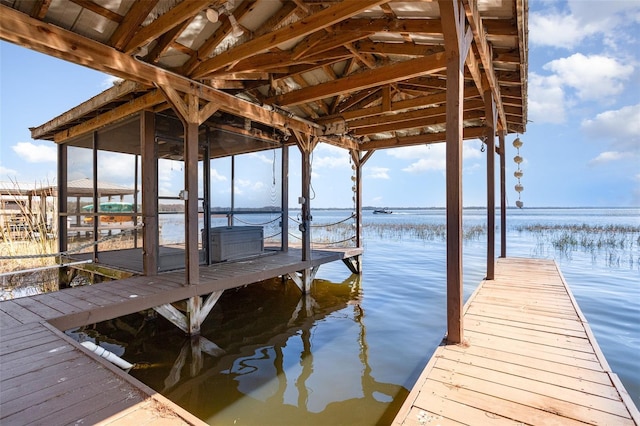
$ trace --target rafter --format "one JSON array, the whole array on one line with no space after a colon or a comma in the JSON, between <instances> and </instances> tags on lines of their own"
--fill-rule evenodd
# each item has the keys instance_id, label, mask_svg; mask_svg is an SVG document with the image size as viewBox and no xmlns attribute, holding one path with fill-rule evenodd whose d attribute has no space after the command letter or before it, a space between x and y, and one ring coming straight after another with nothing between
<instances>
[{"instance_id":1,"label":"rafter","mask_svg":"<svg viewBox=\"0 0 640 426\"><path fill-rule=\"evenodd\" d=\"M87 113L97 110L110 103L116 101L129 94L144 89L140 84L130 81L125 81L120 84L115 85L103 92L75 107L61 115L50 120L46 123L38 127L31 129L31 134L34 139L41 139L55 129L81 119Z\"/></svg>"},{"instance_id":2,"label":"rafter","mask_svg":"<svg viewBox=\"0 0 640 426\"><path fill-rule=\"evenodd\" d=\"M506 119L501 97L499 84L497 80L493 66L491 49L488 43L480 14L477 8L477 0L462 0L465 10L466 16L472 30L476 47L484 70L484 74L486 77L494 98L499 119L498 129L506 128Z\"/></svg>"},{"instance_id":3,"label":"rafter","mask_svg":"<svg viewBox=\"0 0 640 426\"><path fill-rule=\"evenodd\" d=\"M109 45L119 50L120 50L128 43L147 17L157 4L159 0L149 0L147 1L142 1L134 2L118 27L112 35L109 41Z\"/></svg>"},{"instance_id":4,"label":"rafter","mask_svg":"<svg viewBox=\"0 0 640 426\"><path fill-rule=\"evenodd\" d=\"M442 113L435 115L429 115L418 118L395 121L387 121L381 120L381 124L362 127L354 130L354 135L358 136L362 136L374 134L400 131L430 126L445 125L447 118L446 113ZM484 112L481 110L472 110L468 111L464 111L462 118L466 120L478 119L484 117ZM414 115L410 113L405 114L408 116Z\"/></svg>"},{"instance_id":5,"label":"rafter","mask_svg":"<svg viewBox=\"0 0 640 426\"><path fill-rule=\"evenodd\" d=\"M87 133L98 129L106 125L122 119L141 111L152 107L164 102L164 98L160 92L154 90L125 104L110 110L94 118L84 121L80 124L59 132L54 135L54 141L57 143L62 143L67 140Z\"/></svg>"},{"instance_id":6,"label":"rafter","mask_svg":"<svg viewBox=\"0 0 640 426\"><path fill-rule=\"evenodd\" d=\"M196 93L203 99L219 103L222 110L279 128L293 128L303 132L315 133L316 129L304 122L265 109L261 107L205 85L146 63L141 62L121 52L92 40L80 36L58 27L35 20L6 6L0 5L0 39L12 42L66 60L85 65L96 70L126 79L139 82L150 87L156 84L168 84L185 93ZM68 47L74 45L74 50Z\"/></svg>"},{"instance_id":7,"label":"rafter","mask_svg":"<svg viewBox=\"0 0 640 426\"><path fill-rule=\"evenodd\" d=\"M220 25L208 39L198 48L196 53L191 55L188 61L180 68L179 73L186 75L190 75L195 68L202 62L202 58L206 58L210 56L224 39L232 30L231 22L226 14L221 14L219 17ZM246 14L252 10L255 5L255 2L244 2L233 12L236 19L240 19Z\"/></svg>"},{"instance_id":8,"label":"rafter","mask_svg":"<svg viewBox=\"0 0 640 426\"><path fill-rule=\"evenodd\" d=\"M411 146L438 143L442 143L446 141L446 132L440 132L436 133L427 133L416 135L401 137L382 139L363 142L359 144L359 150L364 151ZM480 127L468 127L463 130L463 135L464 139L474 139L482 137L485 131L485 126Z\"/></svg>"},{"instance_id":9,"label":"rafter","mask_svg":"<svg viewBox=\"0 0 640 426\"><path fill-rule=\"evenodd\" d=\"M337 80L298 90L274 97L272 101L280 105L296 105L302 103L346 93L366 89L423 75L442 70L446 67L446 61L443 53L436 54L367 71Z\"/></svg>"},{"instance_id":10,"label":"rafter","mask_svg":"<svg viewBox=\"0 0 640 426\"><path fill-rule=\"evenodd\" d=\"M153 40L159 37L166 32L179 25L186 20L192 18L197 14L208 7L211 2L208 0L192 0L179 3L174 7L148 25L139 29L127 44L123 51L127 53L131 53L138 48L147 44Z\"/></svg>"},{"instance_id":11,"label":"rafter","mask_svg":"<svg viewBox=\"0 0 640 426\"><path fill-rule=\"evenodd\" d=\"M333 30L337 32L344 31L366 31L390 33L409 33L434 36L442 36L442 26L438 20L430 19L398 19L390 17L375 19L353 19L346 21L334 26Z\"/></svg>"},{"instance_id":12,"label":"rafter","mask_svg":"<svg viewBox=\"0 0 640 426\"><path fill-rule=\"evenodd\" d=\"M424 108L407 112L396 112L385 114L384 112L378 115L358 119L349 121L348 124L349 129L356 129L366 127L376 126L383 122L386 123L396 123L431 117L444 115L446 112L446 106L439 106L437 107ZM484 107L484 103L480 100L472 100L464 103L464 107L465 111L478 110L482 110Z\"/></svg>"},{"instance_id":13,"label":"rafter","mask_svg":"<svg viewBox=\"0 0 640 426\"><path fill-rule=\"evenodd\" d=\"M361 0L345 2L337 4L283 28L255 38L205 61L194 70L193 75L196 78L206 75L226 66L261 52L265 51L296 38L303 37L316 31L321 30L360 13L365 10L386 2L387 0Z\"/></svg>"}]
</instances>

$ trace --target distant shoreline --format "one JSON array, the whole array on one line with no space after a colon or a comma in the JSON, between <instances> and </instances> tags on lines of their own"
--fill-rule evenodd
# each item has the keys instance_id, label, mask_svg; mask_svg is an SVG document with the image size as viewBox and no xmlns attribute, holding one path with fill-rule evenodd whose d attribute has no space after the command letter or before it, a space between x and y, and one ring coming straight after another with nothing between
<instances>
[{"instance_id":1,"label":"distant shoreline","mask_svg":"<svg viewBox=\"0 0 640 426\"><path fill-rule=\"evenodd\" d=\"M632 207L615 207L610 206L606 207L525 207L521 209L514 206L507 206L507 210L547 210L551 209L558 210L605 210L609 209L624 210L640 210L640 206ZM446 207L399 207L387 206L388 210L446 210ZM312 210L336 211L353 210L353 208L347 207L312 207ZM487 207L479 206L471 206L467 207L463 207L463 210L485 210ZM367 206L362 208L363 211L367 211L371 210L380 209L381 207ZM299 207L293 208L290 207L290 210L299 210ZM496 206L496 210L498 210L500 206Z\"/></svg>"}]
</instances>

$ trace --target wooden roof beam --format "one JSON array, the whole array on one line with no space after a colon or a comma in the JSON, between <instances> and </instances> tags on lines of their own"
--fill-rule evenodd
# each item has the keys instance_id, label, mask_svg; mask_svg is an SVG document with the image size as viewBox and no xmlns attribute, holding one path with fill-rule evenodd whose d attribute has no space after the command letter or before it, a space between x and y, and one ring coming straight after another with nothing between
<instances>
[{"instance_id":1,"label":"wooden roof beam","mask_svg":"<svg viewBox=\"0 0 640 426\"><path fill-rule=\"evenodd\" d=\"M220 25L208 39L198 48L196 53L192 55L180 68L179 73L186 75L190 75L197 66L202 62L203 58L208 58L215 50L218 46L233 29L231 22L226 14L221 14L219 17ZM241 19L244 15L251 11L256 4L253 2L246 1L241 3L239 7L233 12L234 16L237 20Z\"/></svg>"},{"instance_id":2,"label":"wooden roof beam","mask_svg":"<svg viewBox=\"0 0 640 426\"><path fill-rule=\"evenodd\" d=\"M125 118L141 111L155 106L164 102L166 100L159 91L154 90L129 102L108 111L94 118L84 121L80 124L64 130L55 134L53 140L57 143L63 143L70 139L98 129L106 125Z\"/></svg>"},{"instance_id":3,"label":"wooden roof beam","mask_svg":"<svg viewBox=\"0 0 640 426\"><path fill-rule=\"evenodd\" d=\"M484 29L483 22L477 7L477 0L462 0L465 10L466 16L474 36L474 40L483 69L496 104L496 108L499 118L499 122L497 126L498 130L502 129L506 129L506 118L501 97L499 84L493 66L491 49L488 43Z\"/></svg>"},{"instance_id":4,"label":"wooden roof beam","mask_svg":"<svg viewBox=\"0 0 640 426\"><path fill-rule=\"evenodd\" d=\"M123 49L124 52L130 54L138 48L147 44L173 28L179 25L184 21L192 18L210 5L211 0L190 0L181 2L148 25L144 27L140 27Z\"/></svg>"},{"instance_id":5,"label":"wooden roof beam","mask_svg":"<svg viewBox=\"0 0 640 426\"><path fill-rule=\"evenodd\" d=\"M378 149L384 149L429 144L438 143L442 143L446 141L446 132L440 132L436 133L427 133L409 136L367 141L359 144L360 151L366 151ZM480 127L468 127L463 129L463 139L472 139L481 138L486 131L484 126Z\"/></svg>"},{"instance_id":6,"label":"wooden roof beam","mask_svg":"<svg viewBox=\"0 0 640 426\"><path fill-rule=\"evenodd\" d=\"M446 101L446 92L433 94L400 101L392 102L388 112L400 112L412 109L427 107L431 105L441 104ZM359 119L378 115L384 113L383 105L355 110L347 111L329 116L323 117L317 120L319 124L327 125L334 123ZM469 88L465 89L465 99L477 96L477 90L474 88Z\"/></svg>"},{"instance_id":7,"label":"wooden roof beam","mask_svg":"<svg viewBox=\"0 0 640 426\"><path fill-rule=\"evenodd\" d=\"M134 2L129 10L124 17L122 21L111 36L108 44L119 50L121 50L128 43L147 17L157 4L159 0L150 0L148 1L140 1Z\"/></svg>"},{"instance_id":8,"label":"wooden roof beam","mask_svg":"<svg viewBox=\"0 0 640 426\"><path fill-rule=\"evenodd\" d=\"M264 52L281 44L297 38L302 37L331 26L341 21L352 17L366 10L387 2L389 0L360 0L346 2L337 4L300 20L290 25L255 38L228 50L205 61L196 68L192 74L194 78L199 78L246 58L261 52Z\"/></svg>"},{"instance_id":9,"label":"wooden roof beam","mask_svg":"<svg viewBox=\"0 0 640 426\"><path fill-rule=\"evenodd\" d=\"M399 19L392 17L387 17L376 19L354 19L346 20L332 27L332 30L336 32L347 31L365 31L387 33L409 33L423 35L438 36L442 37L442 27L440 21L436 19Z\"/></svg>"},{"instance_id":10,"label":"wooden roof beam","mask_svg":"<svg viewBox=\"0 0 640 426\"><path fill-rule=\"evenodd\" d=\"M421 56L425 56L444 51L443 47L437 46L417 45L413 43L394 43L374 42L366 40L362 40L354 43L354 47L360 52L365 53L386 55L407 56L413 56L417 57Z\"/></svg>"},{"instance_id":11,"label":"wooden roof beam","mask_svg":"<svg viewBox=\"0 0 640 426\"><path fill-rule=\"evenodd\" d=\"M418 109L407 112L385 114L383 113L370 117L349 121L348 124L348 129L355 129L380 125L380 123L396 123L418 119L427 118L435 116L440 116L446 113L446 106L442 106ZM471 100L464 103L464 107L465 111L478 110L484 110L484 102L481 100Z\"/></svg>"},{"instance_id":12,"label":"wooden roof beam","mask_svg":"<svg viewBox=\"0 0 640 426\"><path fill-rule=\"evenodd\" d=\"M143 87L138 83L130 81L126 81L117 84L66 112L37 127L30 129L32 138L35 139L40 139L55 129L73 122L81 118L86 114L99 109L104 106L112 102L120 99L124 96L128 94L142 89Z\"/></svg>"},{"instance_id":13,"label":"wooden roof beam","mask_svg":"<svg viewBox=\"0 0 640 426\"><path fill-rule=\"evenodd\" d=\"M89 0L69 0L85 9L89 10L109 20L117 23L121 23L123 21L124 17L116 13Z\"/></svg>"},{"instance_id":14,"label":"wooden roof beam","mask_svg":"<svg viewBox=\"0 0 640 426\"><path fill-rule=\"evenodd\" d=\"M381 124L362 127L354 130L354 135L361 136L412 129L446 124L446 113L444 113L433 115L426 115L422 117L409 120L393 121L380 120ZM463 113L463 120L467 120L478 119L484 117L484 110L465 110Z\"/></svg>"},{"instance_id":15,"label":"wooden roof beam","mask_svg":"<svg viewBox=\"0 0 640 426\"><path fill-rule=\"evenodd\" d=\"M151 87L156 83L170 85L181 92L198 94L201 98L219 103L221 110L278 128L289 128L304 132L314 133L318 130L310 123L296 118L292 118L264 108L190 79L143 62L110 47L60 28L31 18L4 5L0 5L0 39L32 49L65 60L84 65L96 70L128 80L132 80Z\"/></svg>"},{"instance_id":16,"label":"wooden roof beam","mask_svg":"<svg viewBox=\"0 0 640 426\"><path fill-rule=\"evenodd\" d=\"M366 89L411 78L425 75L442 70L446 68L446 59L443 52L432 55L386 66L356 74L336 80L297 90L274 97L271 101L279 105L295 105L342 94Z\"/></svg>"},{"instance_id":17,"label":"wooden roof beam","mask_svg":"<svg viewBox=\"0 0 640 426\"><path fill-rule=\"evenodd\" d=\"M182 32L187 28L190 23L190 20L185 20L179 25L175 27L171 30L165 33L158 39L156 44L153 48L147 55L144 59L148 62L152 63L156 63L161 55L165 53L170 47L176 47L180 44L175 42Z\"/></svg>"},{"instance_id":18,"label":"wooden roof beam","mask_svg":"<svg viewBox=\"0 0 640 426\"><path fill-rule=\"evenodd\" d=\"M49 8L51 4L52 0L37 0L33 2L30 14L31 17L41 20L45 17Z\"/></svg>"}]
</instances>

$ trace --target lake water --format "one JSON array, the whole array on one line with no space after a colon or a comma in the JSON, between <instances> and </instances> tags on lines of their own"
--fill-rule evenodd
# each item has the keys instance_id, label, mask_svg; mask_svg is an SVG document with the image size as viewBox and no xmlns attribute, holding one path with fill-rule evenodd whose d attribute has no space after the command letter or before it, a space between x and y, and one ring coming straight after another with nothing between
<instances>
[{"instance_id":1,"label":"lake water","mask_svg":"<svg viewBox=\"0 0 640 426\"><path fill-rule=\"evenodd\" d=\"M446 242L438 235L414 236L407 232L415 224L445 224L444 210L402 210L390 215L377 215L364 211L364 225L405 226L405 232L380 233L366 226L362 276L351 275L341 262L321 266L310 297L301 298L295 286L277 280L226 292L203 326L203 341L193 342L163 319L134 315L71 332L78 339L92 338L129 361L147 366L130 373L210 424L263 425L303 424L308 425L360 425L389 424L446 331ZM533 233L520 228L529 225L611 225L640 227L639 209L510 209L508 213L507 256L552 258L557 261L613 371L618 374L633 400L640 406L640 233L635 233L630 247L555 249L549 233ZM484 277L486 265L486 235L465 240L463 250L465 298L469 296ZM314 211L314 223L332 223L349 216L350 211ZM464 227L486 225L486 212L472 209L464 211ZM206 349L207 354L192 350L192 344ZM498 233L496 255L500 253Z\"/></svg>"}]
</instances>

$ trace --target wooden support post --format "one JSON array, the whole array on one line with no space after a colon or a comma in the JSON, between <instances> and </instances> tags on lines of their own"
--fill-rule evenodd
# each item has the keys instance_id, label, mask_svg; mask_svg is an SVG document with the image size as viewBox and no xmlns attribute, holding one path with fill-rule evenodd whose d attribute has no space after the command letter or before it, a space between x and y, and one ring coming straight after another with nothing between
<instances>
[{"instance_id":1,"label":"wooden support post","mask_svg":"<svg viewBox=\"0 0 640 426\"><path fill-rule=\"evenodd\" d=\"M291 278L301 291L304 294L308 293L311 289L312 284L318 269L319 269L319 265L311 268L305 269L301 271L290 273L287 275Z\"/></svg>"},{"instance_id":2,"label":"wooden support post","mask_svg":"<svg viewBox=\"0 0 640 426\"><path fill-rule=\"evenodd\" d=\"M281 150L281 208L282 212L281 229L281 250L287 253L289 244L288 240L289 230L289 200L288 196L289 188L289 147L283 142Z\"/></svg>"},{"instance_id":3,"label":"wooden support post","mask_svg":"<svg viewBox=\"0 0 640 426\"><path fill-rule=\"evenodd\" d=\"M301 148L302 166L302 188L301 221L300 230L302 234L302 261L311 260L311 222L310 195L311 173L310 150Z\"/></svg>"},{"instance_id":4,"label":"wooden support post","mask_svg":"<svg viewBox=\"0 0 640 426\"><path fill-rule=\"evenodd\" d=\"M158 87L181 120L184 128L184 162L185 166L184 173L185 188L183 193L185 205L185 285L199 284L198 219L198 176L199 126L217 111L218 107L212 101L200 108L200 98L191 93L186 94L184 99L173 87L166 85L158 85Z\"/></svg>"},{"instance_id":5,"label":"wooden support post","mask_svg":"<svg viewBox=\"0 0 640 426\"><path fill-rule=\"evenodd\" d=\"M189 333L189 327L187 317L181 312L172 305L170 304L165 304L153 308L155 311L187 334Z\"/></svg>"},{"instance_id":6,"label":"wooden support post","mask_svg":"<svg viewBox=\"0 0 640 426\"><path fill-rule=\"evenodd\" d=\"M463 7L458 0L440 0L439 2L447 62L446 129L446 171L447 257L447 340L449 344L458 344L463 342L463 318L462 314L463 298L462 232L462 144L463 136L464 64L472 38L471 30L465 32L465 16Z\"/></svg>"},{"instance_id":7,"label":"wooden support post","mask_svg":"<svg viewBox=\"0 0 640 426\"><path fill-rule=\"evenodd\" d=\"M187 300L187 315L184 314L170 304L166 304L152 308L157 312L180 329L187 334L192 336L199 335L202 324L215 305L224 291L217 291L210 294L203 303L201 296L193 296Z\"/></svg>"},{"instance_id":8,"label":"wooden support post","mask_svg":"<svg viewBox=\"0 0 640 426\"><path fill-rule=\"evenodd\" d=\"M185 285L194 285L199 283L198 220L198 124L190 122L185 123L184 159L185 167L184 171L185 191L184 199L185 207Z\"/></svg>"},{"instance_id":9,"label":"wooden support post","mask_svg":"<svg viewBox=\"0 0 640 426\"><path fill-rule=\"evenodd\" d=\"M155 137L155 114L150 111L143 111L140 117L141 152L142 172L142 202L143 238L143 273L147 276L152 276L157 274L158 270L158 253L159 249L158 232L158 226L159 226L157 213L158 207L157 203L158 197L156 148Z\"/></svg>"},{"instance_id":10,"label":"wooden support post","mask_svg":"<svg viewBox=\"0 0 640 426\"><path fill-rule=\"evenodd\" d=\"M487 164L487 263L486 280L493 280L495 273L495 176L495 144L496 114L495 102L492 95L491 90L486 90L484 98L485 103L486 131L485 140L486 144Z\"/></svg>"},{"instance_id":11,"label":"wooden support post","mask_svg":"<svg viewBox=\"0 0 640 426\"><path fill-rule=\"evenodd\" d=\"M98 246L96 243L99 238L99 225L102 219L98 215L99 210L98 179L98 134L96 130L92 134L92 174L93 186L92 190L93 210L93 214L94 214L92 223L93 235L93 243L92 250L94 263L98 263Z\"/></svg>"},{"instance_id":12,"label":"wooden support post","mask_svg":"<svg viewBox=\"0 0 640 426\"><path fill-rule=\"evenodd\" d=\"M500 257L505 258L506 256L506 232L507 234L506 225L506 170L505 131L500 129L499 135L500 170L500 209L501 215L500 219L501 247L501 252Z\"/></svg>"},{"instance_id":13,"label":"wooden support post","mask_svg":"<svg viewBox=\"0 0 640 426\"><path fill-rule=\"evenodd\" d=\"M68 177L67 168L68 164L67 151L67 144L58 144L58 163L57 167L58 187L57 201L58 217L58 246L59 252L66 252L68 245L68 224L67 220L68 206ZM77 207L79 210L79 206L77 203Z\"/></svg>"}]
</instances>

